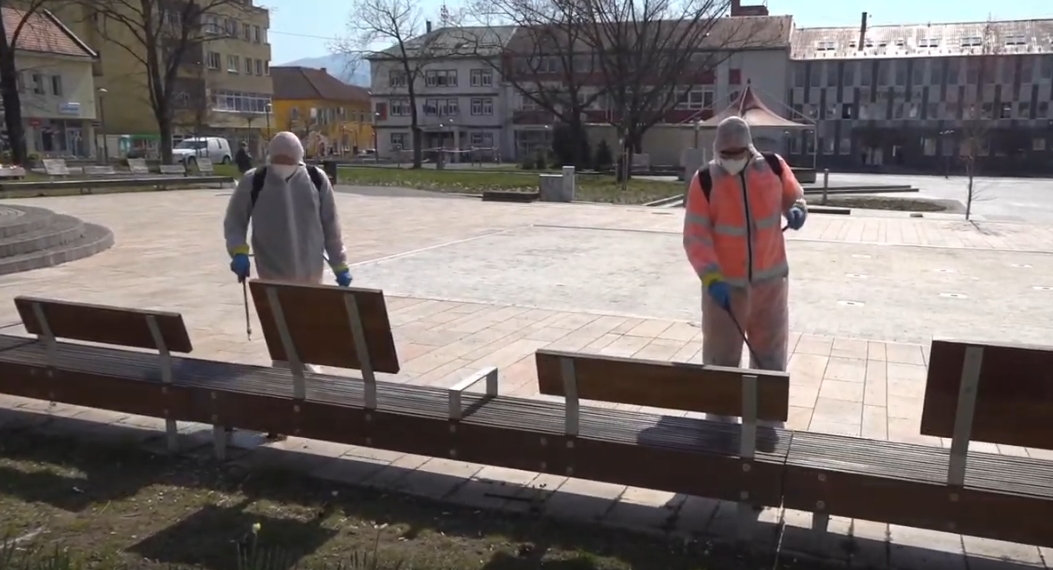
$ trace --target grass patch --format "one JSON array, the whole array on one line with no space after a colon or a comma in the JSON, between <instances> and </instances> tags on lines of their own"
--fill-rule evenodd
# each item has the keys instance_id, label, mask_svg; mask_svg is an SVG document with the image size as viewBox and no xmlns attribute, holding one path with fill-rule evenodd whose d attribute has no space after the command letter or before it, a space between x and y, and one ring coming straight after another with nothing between
<instances>
[{"instance_id":1,"label":"grass patch","mask_svg":"<svg viewBox=\"0 0 1053 570\"><path fill-rule=\"evenodd\" d=\"M826 203L821 205L850 208L915 212L943 212L948 210L947 206L936 201L914 198L908 198L873 196L828 196ZM813 203L820 205L821 200Z\"/></svg>"},{"instance_id":2,"label":"grass patch","mask_svg":"<svg viewBox=\"0 0 1053 570\"><path fill-rule=\"evenodd\" d=\"M539 172L485 168L481 169L451 169L445 170L384 167L342 167L339 171L339 181L344 184L364 186L388 186L457 193L480 194L488 190L520 191L537 190ZM583 201L622 204L640 204L680 194L684 191L683 183L632 178L624 191L613 175L593 174L577 174L576 200Z\"/></svg>"},{"instance_id":3,"label":"grass patch","mask_svg":"<svg viewBox=\"0 0 1053 570\"><path fill-rule=\"evenodd\" d=\"M27 431L0 431L0 537L9 537L10 564L5 565L0 551L0 567L18 569L203 568L217 570L252 568L282 570L289 568L401 568L405 570L530 570L670 570L675 569L742 570L773 567L771 556L749 555L712 543L650 537L587 525L572 525L524 515L520 516L453 507L378 491L326 483L294 472L269 470L245 472L206 458L155 456L137 447L95 444ZM817 568L786 559L780 568ZM48 557L61 559L62 565L43 566Z\"/></svg>"}]
</instances>

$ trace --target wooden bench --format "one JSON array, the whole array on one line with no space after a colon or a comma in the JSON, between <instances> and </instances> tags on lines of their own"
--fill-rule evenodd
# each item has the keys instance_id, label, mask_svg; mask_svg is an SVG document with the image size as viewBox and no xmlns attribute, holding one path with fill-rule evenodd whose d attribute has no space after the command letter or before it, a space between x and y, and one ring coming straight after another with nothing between
<instances>
[{"instance_id":1,"label":"wooden bench","mask_svg":"<svg viewBox=\"0 0 1053 570\"><path fill-rule=\"evenodd\" d=\"M765 428L758 435L758 421L785 422L788 416L789 376L785 373L591 355L539 349L536 358L540 394L564 397L565 403L565 434L569 437L577 436L582 399L739 417L742 424L691 420L703 445L699 450L705 454L691 470L705 475L688 487L676 491L738 502L745 521L755 506L777 506L781 505L783 466L792 432ZM642 464L639 469L651 470L653 466ZM685 421L670 417L665 422Z\"/></svg>"},{"instance_id":2,"label":"wooden bench","mask_svg":"<svg viewBox=\"0 0 1053 570\"><path fill-rule=\"evenodd\" d=\"M188 164L195 165L198 175L210 176L215 174L214 165L210 158L206 157L193 157L188 160Z\"/></svg>"},{"instance_id":3,"label":"wooden bench","mask_svg":"<svg viewBox=\"0 0 1053 570\"><path fill-rule=\"evenodd\" d=\"M127 161L130 173L134 175L149 175L150 171L146 160L142 158L129 158Z\"/></svg>"},{"instance_id":4,"label":"wooden bench","mask_svg":"<svg viewBox=\"0 0 1053 570\"><path fill-rule=\"evenodd\" d=\"M172 175L181 175L185 176L187 172L185 165L181 164L159 164L159 171L161 174Z\"/></svg>"},{"instance_id":5,"label":"wooden bench","mask_svg":"<svg viewBox=\"0 0 1053 570\"><path fill-rule=\"evenodd\" d=\"M822 528L830 514L1041 546L1053 545L1053 461L980 452L968 453L969 440L1053 449L1053 349L934 340L932 344L921 428L921 434L951 438L951 449L939 447L799 432L795 434L788 457L784 501L787 508L817 513L813 526Z\"/></svg>"},{"instance_id":6,"label":"wooden bench","mask_svg":"<svg viewBox=\"0 0 1053 570\"><path fill-rule=\"evenodd\" d=\"M115 169L111 166L89 165L83 167L83 173L86 175L98 176L103 175L111 176L116 174Z\"/></svg>"},{"instance_id":7,"label":"wooden bench","mask_svg":"<svg viewBox=\"0 0 1053 570\"><path fill-rule=\"evenodd\" d=\"M69 176L71 172L64 159L43 159L42 164L45 170L45 174L52 178Z\"/></svg>"},{"instance_id":8,"label":"wooden bench","mask_svg":"<svg viewBox=\"0 0 1053 570\"><path fill-rule=\"evenodd\" d=\"M37 336L45 350L42 364L46 370L39 379L32 369L27 376L8 369L0 377L0 384L6 384L5 393L143 415L156 415L158 398L169 394L164 385L172 385L174 375L171 353L191 353L192 347L182 316L176 313L138 310L20 296L13 299L27 333ZM115 385L107 376L87 378L78 368L91 364L90 359L76 353L61 354L59 338L124 347L157 350L156 368L149 378L159 381L161 390L146 388L137 390ZM169 448L174 450L176 446L176 420L166 417L166 430Z\"/></svg>"}]
</instances>

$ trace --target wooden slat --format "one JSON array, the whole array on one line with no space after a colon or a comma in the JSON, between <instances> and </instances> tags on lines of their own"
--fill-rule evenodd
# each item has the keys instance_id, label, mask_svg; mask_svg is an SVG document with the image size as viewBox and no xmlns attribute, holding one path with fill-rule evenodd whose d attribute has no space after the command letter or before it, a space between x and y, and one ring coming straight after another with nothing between
<instances>
[{"instance_id":1,"label":"wooden slat","mask_svg":"<svg viewBox=\"0 0 1053 570\"><path fill-rule=\"evenodd\" d=\"M708 413L739 417L742 412L742 375L749 374L757 375L758 419L769 421L787 421L788 413L789 378L786 373L699 365L695 364L633 359L544 350L538 350L536 356L540 394L565 396L560 360L566 358L573 359L579 397L583 399Z\"/></svg>"},{"instance_id":2,"label":"wooden slat","mask_svg":"<svg viewBox=\"0 0 1053 570\"><path fill-rule=\"evenodd\" d=\"M981 345L984 349L970 440L1053 450L1053 347L981 343L944 340L934 340L932 344L921 425L921 434L952 438L966 347Z\"/></svg>"},{"instance_id":3,"label":"wooden slat","mask_svg":"<svg viewBox=\"0 0 1053 570\"><path fill-rule=\"evenodd\" d=\"M192 344L182 316L178 313L134 309L20 296L14 299L17 310L28 333L37 335L44 334L33 308L36 303L40 305L51 333L57 338L76 340L129 347L157 349L147 321L147 316L153 316L156 320L163 340L168 350L174 353L192 353Z\"/></svg>"},{"instance_id":4,"label":"wooden slat","mask_svg":"<svg viewBox=\"0 0 1053 570\"><path fill-rule=\"evenodd\" d=\"M375 372L398 373L400 367L382 290L282 283L277 281L251 280L250 287L265 339L272 359L286 362L287 358L266 290L275 287L286 324L300 360L305 363L354 369L361 369L361 363L357 353L344 298L353 298L357 304L372 366Z\"/></svg>"}]
</instances>

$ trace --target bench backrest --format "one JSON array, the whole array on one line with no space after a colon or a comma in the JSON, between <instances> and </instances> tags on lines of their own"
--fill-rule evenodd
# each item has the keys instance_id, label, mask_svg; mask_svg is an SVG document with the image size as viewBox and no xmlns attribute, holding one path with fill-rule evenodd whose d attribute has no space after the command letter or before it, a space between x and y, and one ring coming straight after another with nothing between
<instances>
[{"instance_id":1,"label":"bench backrest","mask_svg":"<svg viewBox=\"0 0 1053 570\"><path fill-rule=\"evenodd\" d=\"M276 281L252 280L249 285L270 355L273 360L288 361L278 317L279 312L300 363L362 370L362 363L358 348L363 345L373 372L398 373L400 368L383 294L380 290L285 283ZM360 325L354 325L351 313L357 312ZM280 306L276 312L269 290ZM360 327L360 336L354 329Z\"/></svg>"},{"instance_id":2,"label":"bench backrest","mask_svg":"<svg viewBox=\"0 0 1053 570\"><path fill-rule=\"evenodd\" d=\"M540 394L566 397L562 371L562 358L572 360L578 397L583 399L708 413L741 417L743 408L743 375L754 375L757 379L757 419L769 421L786 421L788 416L789 378L787 373L708 366L696 364L634 359L545 350L535 352Z\"/></svg>"},{"instance_id":3,"label":"bench backrest","mask_svg":"<svg viewBox=\"0 0 1053 570\"><path fill-rule=\"evenodd\" d=\"M184 165L180 164L160 164L159 167L159 172L163 174L173 174L186 175L186 169Z\"/></svg>"},{"instance_id":4,"label":"bench backrest","mask_svg":"<svg viewBox=\"0 0 1053 570\"><path fill-rule=\"evenodd\" d=\"M66 176L70 174L69 168L66 164L64 159L43 159L42 162L46 174L50 176Z\"/></svg>"},{"instance_id":5,"label":"bench backrest","mask_svg":"<svg viewBox=\"0 0 1053 570\"><path fill-rule=\"evenodd\" d=\"M1047 449L1053 449L1053 347L1047 347L940 340L932 341L921 425L922 435L953 438L963 381L972 377L976 380L975 402L972 406L971 423L966 416L967 437L973 441ZM970 371L966 365L966 351L971 347L981 348L978 370ZM967 414L970 402L962 398Z\"/></svg>"},{"instance_id":6,"label":"bench backrest","mask_svg":"<svg viewBox=\"0 0 1053 570\"><path fill-rule=\"evenodd\" d=\"M206 157L197 157L195 160L196 166L199 174L204 175L212 175L215 173L213 163L210 158Z\"/></svg>"},{"instance_id":7,"label":"bench backrest","mask_svg":"<svg viewBox=\"0 0 1053 570\"><path fill-rule=\"evenodd\" d=\"M28 333L57 338L148 349L159 349L153 335L148 316L156 322L159 334L169 352L191 353L192 345L181 314L175 313L132 309L21 296L14 299L17 310ZM39 318L37 306L44 321Z\"/></svg>"},{"instance_id":8,"label":"bench backrest","mask_svg":"<svg viewBox=\"0 0 1053 570\"><path fill-rule=\"evenodd\" d=\"M90 165L88 166L84 166L83 174L90 175L114 175L116 170L111 166L94 166Z\"/></svg>"},{"instance_id":9,"label":"bench backrest","mask_svg":"<svg viewBox=\"0 0 1053 570\"><path fill-rule=\"evenodd\" d=\"M131 158L127 160L129 169L132 174L149 174L149 168L145 159L141 158Z\"/></svg>"}]
</instances>

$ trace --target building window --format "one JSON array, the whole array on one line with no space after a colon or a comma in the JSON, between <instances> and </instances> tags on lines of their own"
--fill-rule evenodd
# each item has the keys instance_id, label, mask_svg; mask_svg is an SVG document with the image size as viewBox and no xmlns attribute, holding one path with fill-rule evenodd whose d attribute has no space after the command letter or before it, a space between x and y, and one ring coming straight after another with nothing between
<instances>
[{"instance_id":1,"label":"building window","mask_svg":"<svg viewBox=\"0 0 1053 570\"><path fill-rule=\"evenodd\" d=\"M425 84L429 87L457 87L457 74L456 70L430 70L425 72Z\"/></svg>"},{"instance_id":2,"label":"building window","mask_svg":"<svg viewBox=\"0 0 1053 570\"><path fill-rule=\"evenodd\" d=\"M399 88L406 87L407 83L406 79L406 75L404 71L392 70L389 73L389 87L395 88Z\"/></svg>"},{"instance_id":3,"label":"building window","mask_svg":"<svg viewBox=\"0 0 1053 570\"><path fill-rule=\"evenodd\" d=\"M390 116L408 116L412 113L408 99L395 99L390 102Z\"/></svg>"},{"instance_id":4,"label":"building window","mask_svg":"<svg viewBox=\"0 0 1053 570\"><path fill-rule=\"evenodd\" d=\"M912 86L919 86L924 83L925 71L925 61L919 59L913 61L912 74ZM934 67L936 67L936 61L934 60L928 63Z\"/></svg>"},{"instance_id":5,"label":"building window","mask_svg":"<svg viewBox=\"0 0 1053 570\"><path fill-rule=\"evenodd\" d=\"M1032 140L1032 151L1044 151L1046 148L1046 139L1042 137L1034 137Z\"/></svg>"},{"instance_id":6,"label":"building window","mask_svg":"<svg viewBox=\"0 0 1053 570\"><path fill-rule=\"evenodd\" d=\"M885 60L877 61L877 80L876 84L879 86L885 86L889 85L889 69L891 62Z\"/></svg>"},{"instance_id":7,"label":"building window","mask_svg":"<svg viewBox=\"0 0 1053 570\"><path fill-rule=\"evenodd\" d=\"M269 75L269 61L264 61L264 75Z\"/></svg>"},{"instance_id":8,"label":"building window","mask_svg":"<svg viewBox=\"0 0 1053 570\"><path fill-rule=\"evenodd\" d=\"M228 55L227 64L227 72L235 74L239 73L240 67L240 60L239 56L235 55Z\"/></svg>"},{"instance_id":9,"label":"building window","mask_svg":"<svg viewBox=\"0 0 1053 570\"><path fill-rule=\"evenodd\" d=\"M794 65L794 86L800 88L805 87L807 82L807 69L806 64L798 63Z\"/></svg>"},{"instance_id":10,"label":"building window","mask_svg":"<svg viewBox=\"0 0 1053 570\"><path fill-rule=\"evenodd\" d=\"M212 15L208 15L204 17L203 33L207 35L219 35L222 31L222 27L218 18Z\"/></svg>"},{"instance_id":11,"label":"building window","mask_svg":"<svg viewBox=\"0 0 1053 570\"><path fill-rule=\"evenodd\" d=\"M261 43L261 29L258 25L253 27L253 39L255 43Z\"/></svg>"},{"instance_id":12,"label":"building window","mask_svg":"<svg viewBox=\"0 0 1053 570\"><path fill-rule=\"evenodd\" d=\"M212 93L213 110L223 112L232 112L254 114L263 114L267 113L267 108L271 101L271 96L264 94L259 94L218 90Z\"/></svg>"},{"instance_id":13,"label":"building window","mask_svg":"<svg viewBox=\"0 0 1053 570\"><path fill-rule=\"evenodd\" d=\"M1015 72L1015 59L1007 57L1002 59L1001 64L1002 75L1001 73L1002 83L1010 84L1013 83Z\"/></svg>"},{"instance_id":14,"label":"building window","mask_svg":"<svg viewBox=\"0 0 1053 570\"><path fill-rule=\"evenodd\" d=\"M839 142L839 146L838 153L842 155L848 155L851 151L851 137L842 137Z\"/></svg>"},{"instance_id":15,"label":"building window","mask_svg":"<svg viewBox=\"0 0 1053 570\"><path fill-rule=\"evenodd\" d=\"M237 37L238 25L237 21L229 18L225 20L225 27L226 35L230 37Z\"/></svg>"},{"instance_id":16,"label":"building window","mask_svg":"<svg viewBox=\"0 0 1053 570\"><path fill-rule=\"evenodd\" d=\"M935 156L936 152L937 142L935 138L929 137L925 137L923 140L923 152L925 156Z\"/></svg>"},{"instance_id":17,"label":"building window","mask_svg":"<svg viewBox=\"0 0 1053 570\"><path fill-rule=\"evenodd\" d=\"M493 148L493 133L489 132L470 132L470 146L474 147L489 148Z\"/></svg>"},{"instance_id":18,"label":"building window","mask_svg":"<svg viewBox=\"0 0 1053 570\"><path fill-rule=\"evenodd\" d=\"M253 58L245 57L245 72L248 76L253 74Z\"/></svg>"},{"instance_id":19,"label":"building window","mask_svg":"<svg viewBox=\"0 0 1053 570\"><path fill-rule=\"evenodd\" d=\"M685 92L681 97L680 102L677 106L678 108L692 110L700 110L712 107L714 102L714 91L710 88L694 88Z\"/></svg>"},{"instance_id":20,"label":"building window","mask_svg":"<svg viewBox=\"0 0 1053 570\"><path fill-rule=\"evenodd\" d=\"M56 96L63 96L63 90L62 79L61 75L52 75L51 78L51 82L52 94Z\"/></svg>"},{"instance_id":21,"label":"building window","mask_svg":"<svg viewBox=\"0 0 1053 570\"><path fill-rule=\"evenodd\" d=\"M939 119L939 103L928 103L927 115L927 119Z\"/></svg>"},{"instance_id":22,"label":"building window","mask_svg":"<svg viewBox=\"0 0 1053 570\"><path fill-rule=\"evenodd\" d=\"M820 66L818 62L809 62L809 85L812 87L820 87L821 80L820 71Z\"/></svg>"},{"instance_id":23,"label":"building window","mask_svg":"<svg viewBox=\"0 0 1053 570\"><path fill-rule=\"evenodd\" d=\"M209 69L218 70L222 67L222 57L220 53L216 52L208 52L207 57L207 66Z\"/></svg>"},{"instance_id":24,"label":"building window","mask_svg":"<svg viewBox=\"0 0 1053 570\"><path fill-rule=\"evenodd\" d=\"M943 60L932 60L929 64L930 85L937 86L942 83L941 70L943 64Z\"/></svg>"},{"instance_id":25,"label":"building window","mask_svg":"<svg viewBox=\"0 0 1053 570\"><path fill-rule=\"evenodd\" d=\"M243 37L245 41L251 41L252 36L251 33L251 25L247 23L243 23Z\"/></svg>"},{"instance_id":26,"label":"building window","mask_svg":"<svg viewBox=\"0 0 1053 570\"><path fill-rule=\"evenodd\" d=\"M44 74L35 73L32 75L33 85L33 93L37 95L46 95L45 81Z\"/></svg>"},{"instance_id":27,"label":"building window","mask_svg":"<svg viewBox=\"0 0 1053 570\"><path fill-rule=\"evenodd\" d=\"M263 75L263 62L260 58L255 61L256 73L258 75Z\"/></svg>"},{"instance_id":28,"label":"building window","mask_svg":"<svg viewBox=\"0 0 1053 570\"><path fill-rule=\"evenodd\" d=\"M493 115L493 100L490 98L473 98L471 101L471 115Z\"/></svg>"},{"instance_id":29,"label":"building window","mask_svg":"<svg viewBox=\"0 0 1053 570\"><path fill-rule=\"evenodd\" d=\"M1025 119L1030 118L1031 106L1031 102L1020 102L1018 105L1018 118Z\"/></svg>"},{"instance_id":30,"label":"building window","mask_svg":"<svg viewBox=\"0 0 1053 570\"><path fill-rule=\"evenodd\" d=\"M1053 78L1053 55L1042 56L1041 63L1041 77L1045 79L1049 79Z\"/></svg>"},{"instance_id":31,"label":"building window","mask_svg":"<svg viewBox=\"0 0 1053 570\"><path fill-rule=\"evenodd\" d=\"M938 48L940 45L940 38L924 38L919 40L918 47L923 48Z\"/></svg>"},{"instance_id":32,"label":"building window","mask_svg":"<svg viewBox=\"0 0 1053 570\"><path fill-rule=\"evenodd\" d=\"M391 133L390 138L391 147L395 150L401 150L406 148L406 143L407 133Z\"/></svg>"},{"instance_id":33,"label":"building window","mask_svg":"<svg viewBox=\"0 0 1053 570\"><path fill-rule=\"evenodd\" d=\"M1001 106L999 118L1002 119L1012 119L1012 103L1002 103Z\"/></svg>"},{"instance_id":34,"label":"building window","mask_svg":"<svg viewBox=\"0 0 1053 570\"><path fill-rule=\"evenodd\" d=\"M1045 101L1040 101L1038 104L1036 116L1039 118L1049 118L1049 102Z\"/></svg>"},{"instance_id":35,"label":"building window","mask_svg":"<svg viewBox=\"0 0 1053 570\"><path fill-rule=\"evenodd\" d=\"M459 115L458 100L453 97L448 99L426 99L424 106L424 114L430 116L436 116L440 117L455 116Z\"/></svg>"},{"instance_id":36,"label":"building window","mask_svg":"<svg viewBox=\"0 0 1053 570\"><path fill-rule=\"evenodd\" d=\"M947 67L947 85L956 85L959 83L959 79L961 60L956 59L948 60Z\"/></svg>"},{"instance_id":37,"label":"building window","mask_svg":"<svg viewBox=\"0 0 1053 570\"><path fill-rule=\"evenodd\" d=\"M895 65L895 85L900 86L905 86L907 82L907 60L898 60Z\"/></svg>"},{"instance_id":38,"label":"building window","mask_svg":"<svg viewBox=\"0 0 1053 570\"><path fill-rule=\"evenodd\" d=\"M491 87L493 84L493 74L492 70L482 69L473 69L470 73L470 82L472 87Z\"/></svg>"},{"instance_id":39,"label":"building window","mask_svg":"<svg viewBox=\"0 0 1053 570\"><path fill-rule=\"evenodd\" d=\"M841 119L849 120L853 118L852 116L853 104L843 104L841 111Z\"/></svg>"},{"instance_id":40,"label":"building window","mask_svg":"<svg viewBox=\"0 0 1053 570\"><path fill-rule=\"evenodd\" d=\"M837 69L837 64L833 62L827 62L825 66L826 68L826 86L835 86L838 84Z\"/></svg>"},{"instance_id":41,"label":"building window","mask_svg":"<svg viewBox=\"0 0 1053 570\"><path fill-rule=\"evenodd\" d=\"M854 80L855 72L859 62L850 62L844 62L842 82L843 86L850 86L854 85Z\"/></svg>"},{"instance_id":42,"label":"building window","mask_svg":"<svg viewBox=\"0 0 1053 570\"><path fill-rule=\"evenodd\" d=\"M1029 84L1033 82L1034 72L1034 59L1031 57L1024 57L1021 62L1020 75L1020 83L1024 83Z\"/></svg>"}]
</instances>

